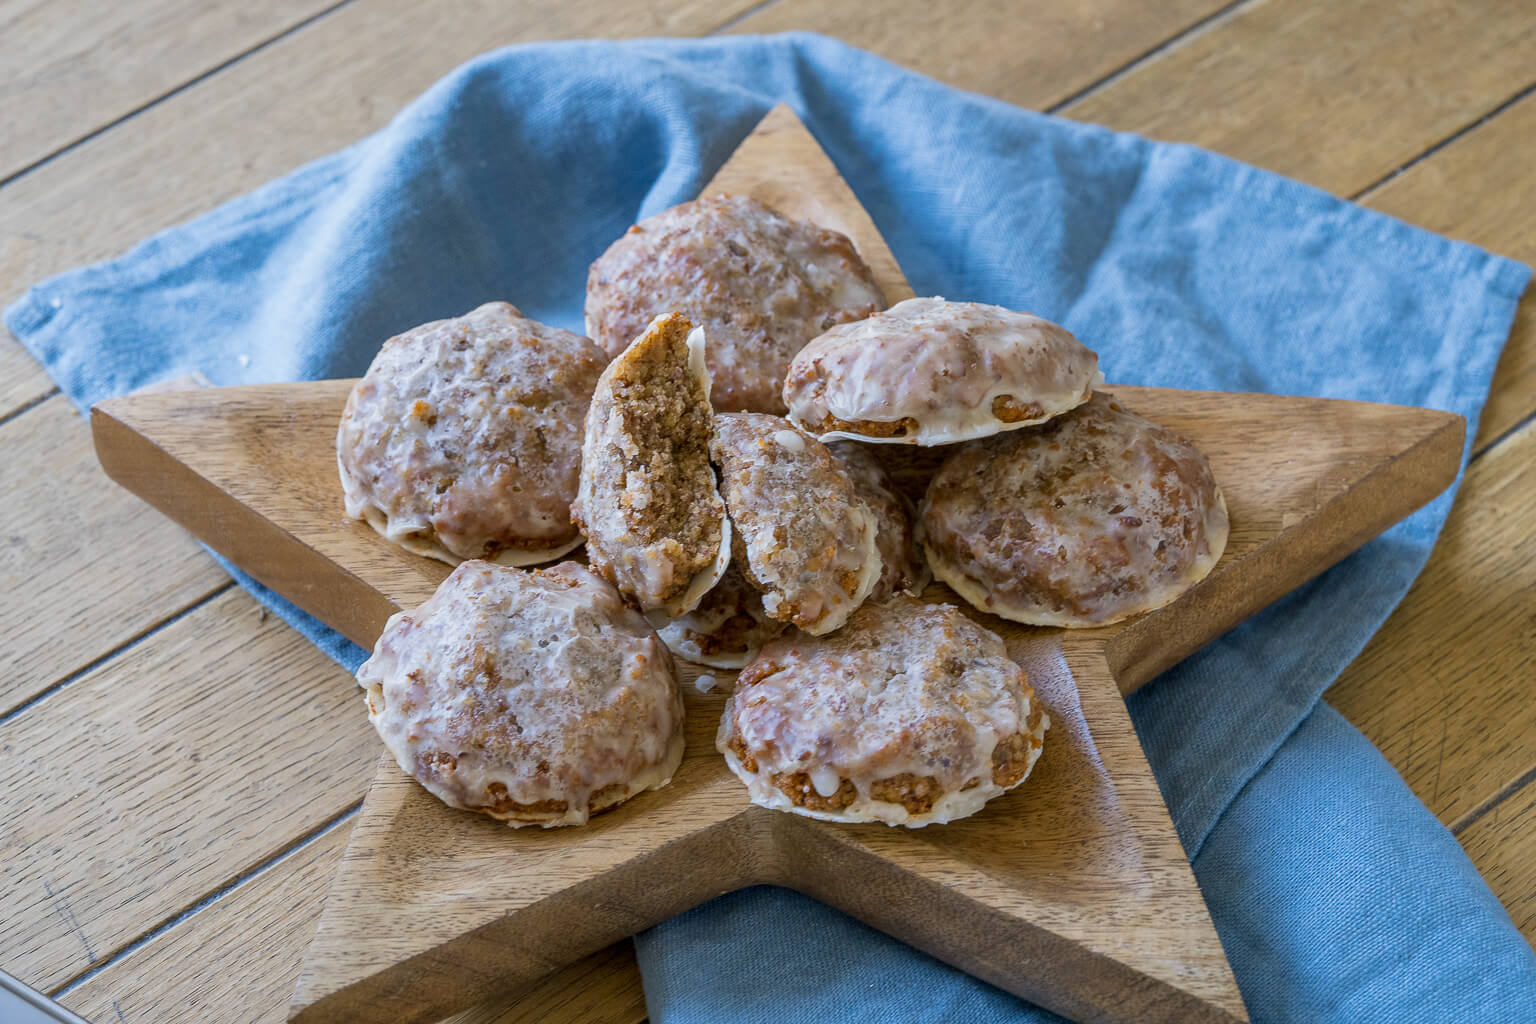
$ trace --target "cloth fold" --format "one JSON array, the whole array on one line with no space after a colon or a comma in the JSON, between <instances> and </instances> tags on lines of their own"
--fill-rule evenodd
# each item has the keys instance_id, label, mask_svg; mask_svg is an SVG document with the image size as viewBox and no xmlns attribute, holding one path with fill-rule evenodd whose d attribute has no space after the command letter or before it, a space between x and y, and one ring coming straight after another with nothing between
<instances>
[{"instance_id":1,"label":"cloth fold","mask_svg":"<svg viewBox=\"0 0 1536 1024\"><path fill-rule=\"evenodd\" d=\"M387 336L499 297L554 325L579 330L586 265L635 220L693 196L774 103L789 102L828 151L887 239L917 292L1023 308L1065 324L1097 352L1112 382L1314 395L1440 407L1476 420L1529 269L1211 153L1048 117L954 90L823 37L793 34L700 41L540 44L490 53L444 78L376 135L142 244L119 259L41 282L5 312L8 326L80 406L194 369L223 384L359 375ZM1364 739L1317 699L1396 605L1422 567L1451 503L1448 493L1348 559L1170 671L1129 700L1133 718L1255 1020L1529 1020L1536 1001L1536 958L1453 840ZM792 892L760 888L722 898L636 938L654 1020L1049 1020L1049 1016ZM363 654L258 586L253 592L351 668Z\"/></svg>"}]
</instances>

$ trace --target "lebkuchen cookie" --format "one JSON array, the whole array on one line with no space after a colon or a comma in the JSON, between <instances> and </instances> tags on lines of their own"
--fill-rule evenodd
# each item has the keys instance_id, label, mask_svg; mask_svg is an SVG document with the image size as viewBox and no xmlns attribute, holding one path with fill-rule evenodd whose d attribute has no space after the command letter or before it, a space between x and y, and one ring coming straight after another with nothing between
<instances>
[{"instance_id":1,"label":"lebkuchen cookie","mask_svg":"<svg viewBox=\"0 0 1536 1024\"><path fill-rule=\"evenodd\" d=\"M950 302L940 298L913 298L857 322L837 326L815 338L796 354L787 372L783 393L791 421L825 440L842 438L867 442L930 445L949 444L1041 423L1085 402L1101 379L1095 354L1063 328L1035 316L986 304Z\"/></svg>"},{"instance_id":2,"label":"lebkuchen cookie","mask_svg":"<svg viewBox=\"0 0 1536 1024\"><path fill-rule=\"evenodd\" d=\"M585 337L532 321L506 302L491 302L457 318L425 324L386 341L367 372L350 394L337 433L337 457L347 513L409 550L454 564L465 558L485 558L513 566L555 560L582 542L569 516L577 490L584 415L607 358Z\"/></svg>"},{"instance_id":3,"label":"lebkuchen cookie","mask_svg":"<svg viewBox=\"0 0 1536 1024\"><path fill-rule=\"evenodd\" d=\"M715 668L740 669L754 657L763 645L783 632L788 624L769 617L764 610L762 593L747 581L737 561L733 561L720 581L703 598L697 608L660 627L659 634L670 650L679 657Z\"/></svg>"},{"instance_id":4,"label":"lebkuchen cookie","mask_svg":"<svg viewBox=\"0 0 1536 1024\"><path fill-rule=\"evenodd\" d=\"M947 459L930 482L920 515L927 558L936 576L979 609L1022 623L1075 627L1104 625L1168 604L1210 572L1224 551L1229 529L1226 504L1203 454L1186 440L1127 411L1102 392L1085 405L1044 426L966 444Z\"/></svg>"},{"instance_id":5,"label":"lebkuchen cookie","mask_svg":"<svg viewBox=\"0 0 1536 1024\"><path fill-rule=\"evenodd\" d=\"M587 332L615 357L658 314L679 310L704 328L709 340L708 363L714 379L713 400L717 410L783 413L782 384L791 359L811 339L834 325L863 318L887 305L870 270L846 236L816 225L787 218L755 199L718 194L679 205L639 222L613 244L590 268L585 309Z\"/></svg>"},{"instance_id":6,"label":"lebkuchen cookie","mask_svg":"<svg viewBox=\"0 0 1536 1024\"><path fill-rule=\"evenodd\" d=\"M868 597L869 601L882 601L900 591L919 596L932 578L915 534L915 509L911 501L899 488L869 447L855 442L835 441L826 446L853 482L856 495L875 516L877 527L876 543L881 557L882 567L881 575Z\"/></svg>"},{"instance_id":7,"label":"lebkuchen cookie","mask_svg":"<svg viewBox=\"0 0 1536 1024\"><path fill-rule=\"evenodd\" d=\"M842 629L826 637L789 636L769 644L742 672L722 715L716 744L757 805L826 820L920 827L966 817L1026 779L1040 754L1049 722L1021 667L1009 659L1002 640L949 605L927 604L899 595L886 603L862 605Z\"/></svg>"},{"instance_id":8,"label":"lebkuchen cookie","mask_svg":"<svg viewBox=\"0 0 1536 1024\"><path fill-rule=\"evenodd\" d=\"M365 691L370 719L400 767L446 804L496 817L512 825L575 826L647 789L663 787L676 771L683 753L683 705L671 657L643 617L625 605L614 588L584 567L570 562L533 572L470 560L460 565L420 608L393 616L356 678Z\"/></svg>"},{"instance_id":9,"label":"lebkuchen cookie","mask_svg":"<svg viewBox=\"0 0 1536 1024\"><path fill-rule=\"evenodd\" d=\"M759 413L718 414L712 452L721 473L721 489L734 530L734 560L748 582L762 593L766 616L790 623L816 636L840 627L869 594L882 574L875 517L858 497L846 472L825 446L780 417Z\"/></svg>"}]
</instances>

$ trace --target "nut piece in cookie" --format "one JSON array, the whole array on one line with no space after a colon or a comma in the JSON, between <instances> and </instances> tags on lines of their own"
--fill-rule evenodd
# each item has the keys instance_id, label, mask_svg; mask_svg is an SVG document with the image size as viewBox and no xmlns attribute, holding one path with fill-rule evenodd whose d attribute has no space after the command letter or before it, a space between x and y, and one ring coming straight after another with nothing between
<instances>
[{"instance_id":1,"label":"nut piece in cookie","mask_svg":"<svg viewBox=\"0 0 1536 1024\"><path fill-rule=\"evenodd\" d=\"M933 445L947 444L1041 423L1086 401L1101 379L1095 354L1063 328L1035 316L986 304L950 302L940 298L913 298L859 322L835 327L808 343L793 359L783 387L791 421L824 439L846 438L870 442Z\"/></svg>"},{"instance_id":2,"label":"nut piece in cookie","mask_svg":"<svg viewBox=\"0 0 1536 1024\"><path fill-rule=\"evenodd\" d=\"M782 418L760 413L718 414L712 454L721 471L721 489L735 533L735 558L747 581L763 593L763 607L768 617L791 623L816 636L839 628L871 592L881 573L875 517L857 496L848 475L823 444Z\"/></svg>"},{"instance_id":3,"label":"nut piece in cookie","mask_svg":"<svg viewBox=\"0 0 1536 1024\"><path fill-rule=\"evenodd\" d=\"M587 329L611 355L617 355L657 314L677 310L705 328L710 344L708 355L715 407L723 411L752 410L783 414L782 386L791 358L811 339L834 325L864 318L886 304L871 272L846 236L808 223L791 220L752 198L718 194L674 207L640 222L619 239L590 267L585 308Z\"/></svg>"},{"instance_id":4,"label":"nut piece in cookie","mask_svg":"<svg viewBox=\"0 0 1536 1024\"><path fill-rule=\"evenodd\" d=\"M910 499L899 488L868 446L848 441L835 441L826 446L848 474L858 496L875 516L877 524L877 546L881 555L882 573L867 600L875 602L883 601L900 590L919 596L932 578L915 534L915 509Z\"/></svg>"},{"instance_id":5,"label":"nut piece in cookie","mask_svg":"<svg viewBox=\"0 0 1536 1024\"><path fill-rule=\"evenodd\" d=\"M1009 658L1002 640L949 605L928 604L900 595L890 601L863 605L840 631L825 638L787 637L768 645L739 676L717 732L717 746L758 805L826 820L920 827L964 818L1024 780L1039 756L1049 721L1021 667Z\"/></svg>"},{"instance_id":6,"label":"nut piece in cookie","mask_svg":"<svg viewBox=\"0 0 1536 1024\"><path fill-rule=\"evenodd\" d=\"M673 661L642 616L626 606L612 587L583 566L568 562L535 573L471 560L460 565L420 608L394 615L356 678L365 692L370 719L400 767L446 804L504 820L514 827L577 825L639 793L668 784L683 754L683 707Z\"/></svg>"},{"instance_id":7,"label":"nut piece in cookie","mask_svg":"<svg viewBox=\"0 0 1536 1024\"><path fill-rule=\"evenodd\" d=\"M1210 572L1225 548L1229 527L1226 505L1205 458L1190 442L1123 409L1111 396L1100 393L1085 405L1043 426L964 445L948 458L931 481L921 513L926 555L935 575L977 608L1018 622L1069 627L1104 625L1166 605Z\"/></svg>"},{"instance_id":8,"label":"nut piece in cookie","mask_svg":"<svg viewBox=\"0 0 1536 1024\"><path fill-rule=\"evenodd\" d=\"M590 565L645 611L660 611L673 618L692 610L724 573L731 554L730 526L709 459L714 422L709 402L710 382L704 363L704 335L679 313L661 315L601 373L586 419L578 496L570 514L586 535Z\"/></svg>"},{"instance_id":9,"label":"nut piece in cookie","mask_svg":"<svg viewBox=\"0 0 1536 1024\"><path fill-rule=\"evenodd\" d=\"M492 302L457 318L427 323L386 341L364 377L352 390L337 430L337 458L348 516L366 520L378 532L411 551L455 564L464 558L484 558L515 566L556 559L582 542L569 517L577 490L584 418L591 395L608 357L587 338L530 320L506 302Z\"/></svg>"}]
</instances>

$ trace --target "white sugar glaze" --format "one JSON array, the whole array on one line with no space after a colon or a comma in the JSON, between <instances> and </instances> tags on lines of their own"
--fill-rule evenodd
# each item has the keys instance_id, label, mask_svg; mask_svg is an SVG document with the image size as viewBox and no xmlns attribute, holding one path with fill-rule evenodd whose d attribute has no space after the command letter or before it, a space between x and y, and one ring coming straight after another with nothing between
<instances>
[{"instance_id":1,"label":"white sugar glaze","mask_svg":"<svg viewBox=\"0 0 1536 1024\"><path fill-rule=\"evenodd\" d=\"M763 609L770 618L791 622L815 636L838 628L869 594L882 573L874 516L857 496L850 479L825 446L809 436L789 429L784 419L761 413L717 414L713 455L722 472L722 491L745 555L744 575L762 592ZM785 445L777 436L791 432L799 446Z\"/></svg>"},{"instance_id":2,"label":"white sugar glaze","mask_svg":"<svg viewBox=\"0 0 1536 1024\"><path fill-rule=\"evenodd\" d=\"M947 605L930 605L902 596L881 604L865 604L842 631L823 638L787 637L768 645L742 674L723 714L716 744L758 805L825 820L884 823L916 827L963 818L1025 779L1039 755L1049 719L1039 707L1023 670L1008 658L1002 640ZM928 810L915 810L881 795L925 785L939 787ZM786 791L784 779L803 775L821 804L841 791L848 796L844 806L806 806L809 794ZM1005 785L996 781L993 755L1001 742L1020 752Z\"/></svg>"},{"instance_id":3,"label":"white sugar glaze","mask_svg":"<svg viewBox=\"0 0 1536 1024\"><path fill-rule=\"evenodd\" d=\"M932 445L947 444L1041 423L1083 402L1102 379L1095 354L1064 329L1039 317L986 304L951 302L938 297L908 299L866 319L832 328L806 345L792 361L783 390L791 421L825 440L850 439L873 443ZM915 424L889 436L848 426L825 427L829 418L848 423ZM1005 420L994 413L994 401L1004 398L1033 416L1018 410Z\"/></svg>"},{"instance_id":4,"label":"white sugar glaze","mask_svg":"<svg viewBox=\"0 0 1536 1024\"><path fill-rule=\"evenodd\" d=\"M447 804L488 814L513 824L580 825L597 811L646 789L666 785L681 761L683 708L671 657L642 618L622 603L615 589L583 566L566 562L537 574L471 560L460 565L421 607L394 615L356 678L366 695L371 721L400 767Z\"/></svg>"},{"instance_id":5,"label":"white sugar glaze","mask_svg":"<svg viewBox=\"0 0 1536 1024\"><path fill-rule=\"evenodd\" d=\"M712 339L708 362L716 383L714 399L719 409L783 413L781 386L791 358L809 340L832 325L862 318L886 305L872 274L847 237L810 223L788 219L751 197L714 195L674 207L641 221L617 240L590 268L585 309L588 333L614 356L657 314L677 310L707 329Z\"/></svg>"},{"instance_id":6,"label":"white sugar glaze","mask_svg":"<svg viewBox=\"0 0 1536 1024\"><path fill-rule=\"evenodd\" d=\"M582 539L570 521L570 504L576 495L584 416L606 355L586 338L527 319L508 303L488 303L460 317L422 325L387 341L351 394L337 430L337 463L348 516L366 521L385 538L414 552L455 564L464 558L480 557L515 566L548 561L579 546Z\"/></svg>"},{"instance_id":7,"label":"white sugar glaze","mask_svg":"<svg viewBox=\"0 0 1536 1024\"><path fill-rule=\"evenodd\" d=\"M926 556L936 575L976 608L1028 624L1071 627L1105 625L1166 605L1209 573L1223 553L1229 532L1227 507L1204 456L1189 442L1123 409L1110 395L1099 393L1087 404L1034 431L972 442L953 451L930 481L921 516Z\"/></svg>"}]
</instances>

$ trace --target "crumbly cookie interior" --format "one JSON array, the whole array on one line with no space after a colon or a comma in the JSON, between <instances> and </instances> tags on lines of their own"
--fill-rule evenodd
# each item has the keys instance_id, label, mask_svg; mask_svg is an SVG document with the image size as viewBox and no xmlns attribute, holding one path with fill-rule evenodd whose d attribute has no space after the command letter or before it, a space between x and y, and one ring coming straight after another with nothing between
<instances>
[{"instance_id":1,"label":"crumbly cookie interior","mask_svg":"<svg viewBox=\"0 0 1536 1024\"><path fill-rule=\"evenodd\" d=\"M591 564L643 610L679 615L693 608L723 572L729 559L729 526L709 458L713 426L702 334L681 313L661 316L607 368L598 383L587 418L578 496L571 513L586 535Z\"/></svg>"},{"instance_id":2,"label":"crumbly cookie interior","mask_svg":"<svg viewBox=\"0 0 1536 1024\"><path fill-rule=\"evenodd\" d=\"M673 540L681 550L680 572L685 579L713 563L720 544L720 523L713 507L714 477L710 462L712 418L707 400L700 402L698 384L688 369L687 322L669 327L665 343L640 350L614 377L615 406L621 427L634 446L624 457L626 473L643 477L648 485L641 493L626 493L625 500L634 515L634 530L644 543Z\"/></svg>"}]
</instances>

